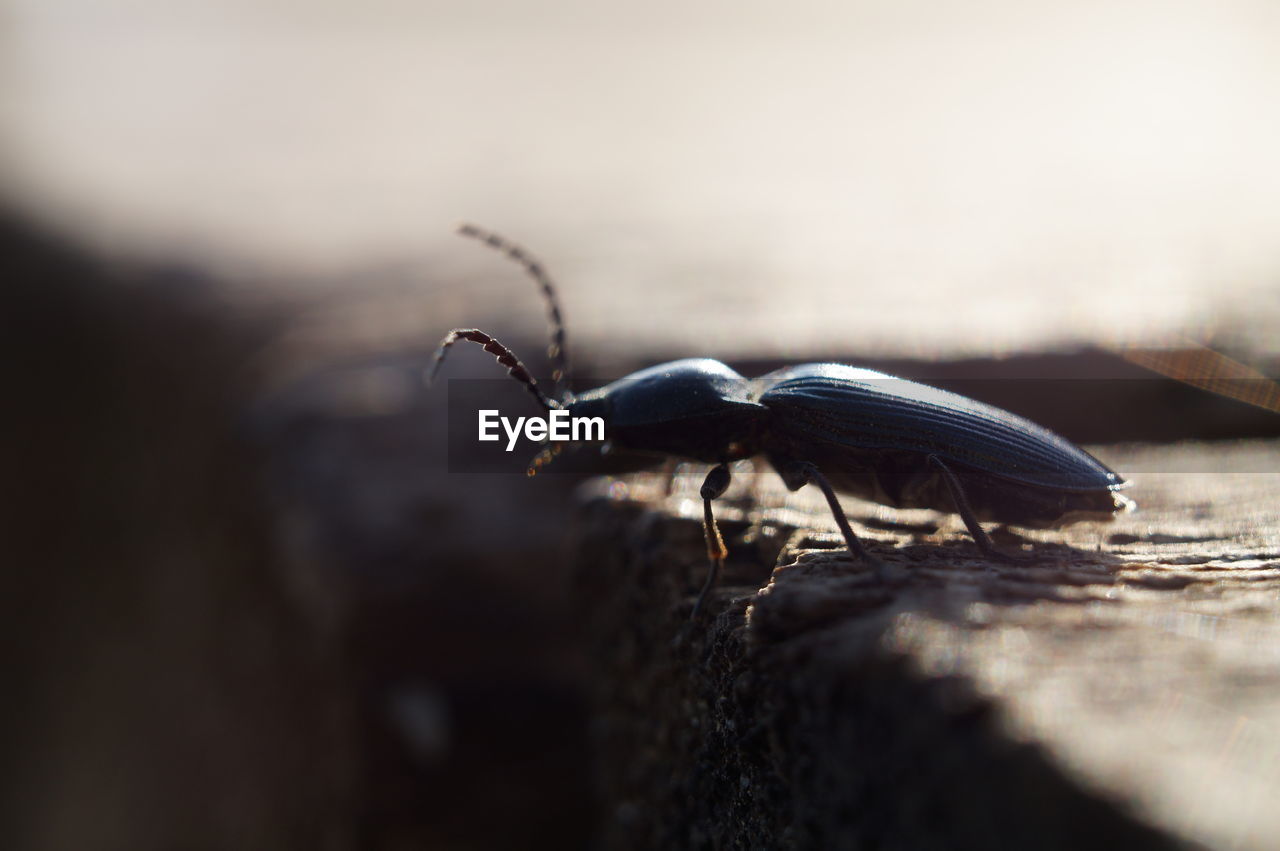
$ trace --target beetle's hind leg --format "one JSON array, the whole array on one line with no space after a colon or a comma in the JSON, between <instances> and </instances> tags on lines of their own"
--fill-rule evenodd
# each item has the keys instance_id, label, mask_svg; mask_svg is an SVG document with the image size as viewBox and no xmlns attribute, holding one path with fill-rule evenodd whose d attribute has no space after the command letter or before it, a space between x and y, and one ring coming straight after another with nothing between
<instances>
[{"instance_id":1,"label":"beetle's hind leg","mask_svg":"<svg viewBox=\"0 0 1280 851\"><path fill-rule=\"evenodd\" d=\"M708 594L715 584L727 555L727 549L713 514L712 501L722 495L728 488L731 481L731 474L727 464L721 464L710 470L701 488L701 496L704 502L704 529L710 566L707 578L700 592L691 614L691 620L697 617Z\"/></svg>"},{"instance_id":2,"label":"beetle's hind leg","mask_svg":"<svg viewBox=\"0 0 1280 851\"><path fill-rule=\"evenodd\" d=\"M962 484L953 471L937 455L928 455L928 463L940 472L957 511L982 554L994 560L1010 562L1026 562L1026 557L1007 554L997 549L989 536L980 524L964 492Z\"/></svg>"}]
</instances>

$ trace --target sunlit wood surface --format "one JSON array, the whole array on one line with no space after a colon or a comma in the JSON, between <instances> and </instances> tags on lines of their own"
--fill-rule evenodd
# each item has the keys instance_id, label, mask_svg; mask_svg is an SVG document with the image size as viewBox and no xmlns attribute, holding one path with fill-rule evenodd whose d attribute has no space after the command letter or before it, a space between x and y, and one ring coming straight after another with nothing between
<instances>
[{"instance_id":1,"label":"sunlit wood surface","mask_svg":"<svg viewBox=\"0 0 1280 851\"><path fill-rule=\"evenodd\" d=\"M886 588L834 548L834 525L814 495L787 496L767 473L751 493L748 481L723 510L733 552L728 576L705 620L690 625L687 612L704 567L696 473L677 480L670 498L657 478L600 484L584 507L582 575L595 638L607 648L600 672L614 795L622 805L726 838L739 829L771 830L769 824L741 820L755 793L761 806L796 805L776 823L794 819L792 837L913 842L933 831L951 847L971 847L980 835L995 848L1022 830L1044 830L1045 848L1128 837L1129 847L1166 847L1165 839L1238 849L1270 849L1280 828L1280 624L1280 446L1267 442L1112 450L1106 457L1120 469L1144 469L1131 493L1141 509L1106 526L1085 524L1054 532L996 536L1005 548L1032 545L1040 558L1031 566L992 564L979 556L960 524L927 512L895 512L850 499L846 503L858 532L895 573ZM756 760L733 756L731 724L768 705L750 744ZM772 571L761 563L798 529L816 531ZM985 725L976 745L952 726L978 705ZM682 794L724 801L723 819L678 802ZM675 760L674 776L631 766L626 759ZM1044 811L1012 813L1020 794L1040 795ZM877 705L916 693L878 727ZM962 765L946 741L953 735L972 748ZM1006 755L1034 745L1035 769ZM696 766L732 759L731 778ZM820 783L837 776L852 784L844 791ZM1135 824L1155 828L1156 834L1127 834ZM960 824L956 801L972 812ZM757 685L770 699L753 705Z\"/></svg>"}]
</instances>

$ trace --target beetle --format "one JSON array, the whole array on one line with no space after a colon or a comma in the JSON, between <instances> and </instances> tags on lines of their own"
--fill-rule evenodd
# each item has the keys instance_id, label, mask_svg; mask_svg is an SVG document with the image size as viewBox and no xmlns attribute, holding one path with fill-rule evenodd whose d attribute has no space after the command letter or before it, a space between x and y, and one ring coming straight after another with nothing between
<instances>
[{"instance_id":1,"label":"beetle","mask_svg":"<svg viewBox=\"0 0 1280 851\"><path fill-rule=\"evenodd\" d=\"M474 327L450 330L436 351L429 378L434 378L449 348L460 339L481 345L549 411L565 409L574 417L603 417L610 445L633 452L685 459L712 465L700 490L710 570L691 613L696 617L722 568L727 552L711 505L731 484L729 463L763 455L792 492L810 483L821 490L852 557L871 564L883 582L884 570L855 536L836 494L847 493L899 508L924 508L959 514L982 554L1000 561L1025 561L997 550L980 522L988 521L1033 528L1053 528L1085 520L1106 520L1135 506L1118 492L1129 483L1078 446L1025 418L958 394L869 370L833 363L794 365L749 380L715 359L690 358L646 368L604 386L578 394L572 393L564 324L554 285L542 265L520 246L471 224L458 232L481 241L520 264L541 289L548 305L553 332L549 349L555 387L548 395L513 352L492 336ZM560 447L553 443L531 462L529 476L552 459Z\"/></svg>"}]
</instances>

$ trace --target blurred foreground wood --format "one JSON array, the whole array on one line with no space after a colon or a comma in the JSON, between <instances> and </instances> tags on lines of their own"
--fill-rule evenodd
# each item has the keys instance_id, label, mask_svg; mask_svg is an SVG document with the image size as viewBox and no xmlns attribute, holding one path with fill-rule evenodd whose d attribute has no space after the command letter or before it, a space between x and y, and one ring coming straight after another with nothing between
<instances>
[{"instance_id":1,"label":"blurred foreground wood","mask_svg":"<svg viewBox=\"0 0 1280 851\"><path fill-rule=\"evenodd\" d=\"M288 359L294 380L282 384L281 330L302 305L255 309L227 299L220 283L184 267L104 262L0 209L0 250L7 286L0 293L0 375L7 405L0 419L0 694L0 847L6 851L451 849L583 846L592 820L580 664L555 554L571 480L547 478L542 490L473 487L446 472L446 406L419 379L430 351L341 359L321 345ZM492 516L520 518L493 534Z\"/></svg>"},{"instance_id":2,"label":"blurred foreground wood","mask_svg":"<svg viewBox=\"0 0 1280 851\"><path fill-rule=\"evenodd\" d=\"M957 521L928 512L897 512L847 499L856 530L897 574L886 586L844 556L826 510L809 494L787 495L768 472L752 487L746 474L719 512L731 552L727 573L702 620L687 620L706 567L697 494L701 471L678 477L669 498L657 476L588 485L580 508L577 549L588 644L596 655L597 734L605 811L602 840L607 848L1064 848L1274 848L1280 822L1280 534L1276 443L1249 443L1108 451L1106 461L1133 476L1140 510L1113 523L995 539L1008 550L1031 544L1040 558L1029 567L983 561ZM794 530L820 529L794 547Z\"/></svg>"},{"instance_id":3,"label":"blurred foreground wood","mask_svg":"<svg viewBox=\"0 0 1280 851\"><path fill-rule=\"evenodd\" d=\"M94 849L342 849L356 847L360 764L350 679L335 614L341 606L340 589L317 565L286 546L262 480L262 458L243 437L243 413L258 385L253 355L268 336L268 321L232 316L193 278L156 270L110 268L0 212L0 253L7 273L0 301L0 381L7 402L0 424L0 554L5 584L0 600L0 848L39 851Z\"/></svg>"}]
</instances>

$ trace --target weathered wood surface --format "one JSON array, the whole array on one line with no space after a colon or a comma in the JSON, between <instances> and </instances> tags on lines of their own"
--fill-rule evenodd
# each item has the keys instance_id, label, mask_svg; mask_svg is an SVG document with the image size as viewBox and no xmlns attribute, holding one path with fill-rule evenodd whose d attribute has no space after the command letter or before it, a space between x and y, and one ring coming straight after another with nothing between
<instances>
[{"instance_id":1,"label":"weathered wood surface","mask_svg":"<svg viewBox=\"0 0 1280 851\"><path fill-rule=\"evenodd\" d=\"M1131 848L1275 848L1280 839L1280 450L1273 441L1109 450L1105 460L1134 478L1139 511L1110 524L995 537L1007 549L1030 544L1040 558L1030 566L994 564L981 558L956 519L845 500L856 530L894 571L883 586L844 555L817 494L785 494L772 474L742 476L719 512L732 550L726 576L701 621L687 619L705 568L696 472L678 477L668 498L660 476L589 484L578 519L580 585L596 670L606 847ZM796 549L783 547L796 529L820 530Z\"/></svg>"}]
</instances>

